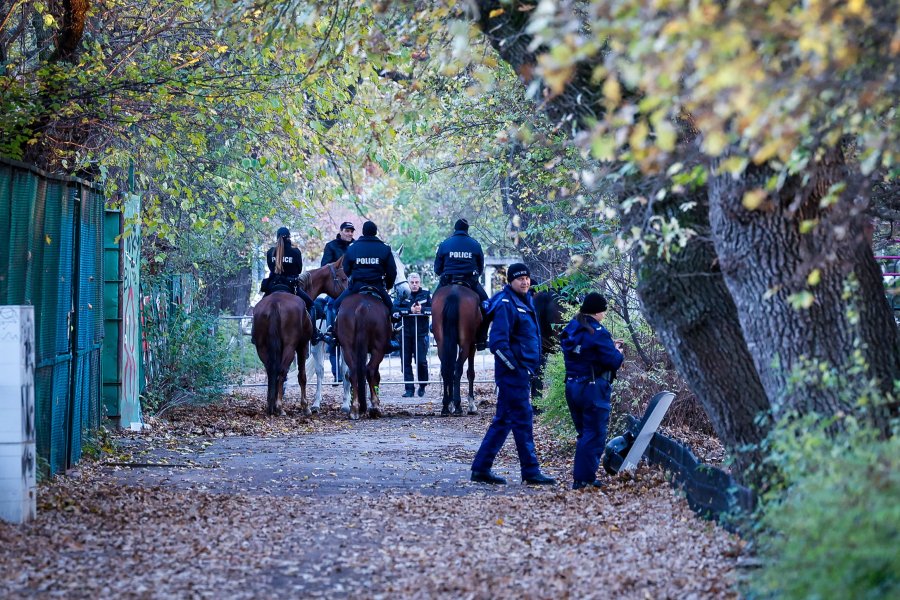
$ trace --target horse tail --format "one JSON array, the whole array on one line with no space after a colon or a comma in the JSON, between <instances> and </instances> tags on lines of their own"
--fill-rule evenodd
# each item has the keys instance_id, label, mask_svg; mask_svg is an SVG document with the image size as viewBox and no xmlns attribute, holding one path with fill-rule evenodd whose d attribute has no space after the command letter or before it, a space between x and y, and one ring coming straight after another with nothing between
<instances>
[{"instance_id":1,"label":"horse tail","mask_svg":"<svg viewBox=\"0 0 900 600\"><path fill-rule=\"evenodd\" d=\"M268 322L267 345L268 354L266 368L268 383L268 398L271 403L277 398L277 390L278 376L282 359L281 319L278 304L274 302L272 304Z\"/></svg>"},{"instance_id":2,"label":"horse tail","mask_svg":"<svg viewBox=\"0 0 900 600\"><path fill-rule=\"evenodd\" d=\"M443 333L441 371L442 378L446 382L454 381L455 375L455 367L458 355L459 339L460 304L459 294L455 290L446 297L442 312L442 329Z\"/></svg>"},{"instance_id":3,"label":"horse tail","mask_svg":"<svg viewBox=\"0 0 900 600\"><path fill-rule=\"evenodd\" d=\"M365 325L358 321L354 336L355 364L357 387L357 392L360 414L367 410L367 371L368 345L366 337L363 332L365 331Z\"/></svg>"}]
</instances>

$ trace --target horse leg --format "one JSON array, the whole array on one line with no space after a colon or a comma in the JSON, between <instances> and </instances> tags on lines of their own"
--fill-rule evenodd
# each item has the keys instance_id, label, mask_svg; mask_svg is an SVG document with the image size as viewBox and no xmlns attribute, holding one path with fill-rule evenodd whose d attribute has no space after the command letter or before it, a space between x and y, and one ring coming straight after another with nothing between
<instances>
[{"instance_id":1,"label":"horse leg","mask_svg":"<svg viewBox=\"0 0 900 600\"><path fill-rule=\"evenodd\" d=\"M305 416L310 416L312 412L309 407L308 403L306 390L307 386L307 374L305 366L306 362L308 347L306 344L302 344L297 354L298 374L298 381L301 393L301 399L300 406Z\"/></svg>"},{"instance_id":2,"label":"horse leg","mask_svg":"<svg viewBox=\"0 0 900 600\"><path fill-rule=\"evenodd\" d=\"M467 360L466 354L461 347L455 365L454 363L453 386L453 416L462 416L463 413L461 407L461 379L466 360Z\"/></svg>"},{"instance_id":3,"label":"horse leg","mask_svg":"<svg viewBox=\"0 0 900 600\"><path fill-rule=\"evenodd\" d=\"M380 375L379 366L383 358L383 354L373 353L367 365L367 371L366 375L369 386L371 400L368 411L369 418L377 418L382 416L382 411L380 407L379 389L380 383Z\"/></svg>"},{"instance_id":4,"label":"horse leg","mask_svg":"<svg viewBox=\"0 0 900 600\"><path fill-rule=\"evenodd\" d=\"M309 350L309 356L306 362L306 367L307 381L311 376L315 376L316 383L315 388L315 398L311 408L312 413L318 413L320 409L320 405L322 397L322 385L324 374L324 342L319 342L318 344L310 345Z\"/></svg>"},{"instance_id":5,"label":"horse leg","mask_svg":"<svg viewBox=\"0 0 900 600\"><path fill-rule=\"evenodd\" d=\"M351 411L352 395L352 383L349 374L350 372L343 355L343 349L339 344L336 348L336 367L338 379L342 382L342 387L343 397L341 409L343 413L349 415Z\"/></svg>"},{"instance_id":6,"label":"horse leg","mask_svg":"<svg viewBox=\"0 0 900 600\"><path fill-rule=\"evenodd\" d=\"M477 414L477 406L475 401L474 390L475 369L474 366L474 347L469 353L467 375L469 383L468 408L468 414L473 415Z\"/></svg>"},{"instance_id":7,"label":"horse leg","mask_svg":"<svg viewBox=\"0 0 900 600\"><path fill-rule=\"evenodd\" d=\"M270 414L280 416L285 416L284 401L285 388L289 371L294 359L294 352L285 352L281 362L280 370L277 377L276 390L276 395L274 405L269 407L273 410Z\"/></svg>"}]
</instances>

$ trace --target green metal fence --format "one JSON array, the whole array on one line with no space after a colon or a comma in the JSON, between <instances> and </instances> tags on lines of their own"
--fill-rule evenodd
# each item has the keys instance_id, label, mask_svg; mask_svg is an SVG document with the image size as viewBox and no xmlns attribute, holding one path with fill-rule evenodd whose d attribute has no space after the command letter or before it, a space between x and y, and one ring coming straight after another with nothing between
<instances>
[{"instance_id":1,"label":"green metal fence","mask_svg":"<svg viewBox=\"0 0 900 600\"><path fill-rule=\"evenodd\" d=\"M37 449L44 471L54 474L79 461L84 433L98 429L101 413L101 347L103 339L103 230L104 200L99 190L75 178L49 176L24 164L0 159L0 304L15 305L29 304L35 307L36 362L35 383Z\"/></svg>"}]
</instances>

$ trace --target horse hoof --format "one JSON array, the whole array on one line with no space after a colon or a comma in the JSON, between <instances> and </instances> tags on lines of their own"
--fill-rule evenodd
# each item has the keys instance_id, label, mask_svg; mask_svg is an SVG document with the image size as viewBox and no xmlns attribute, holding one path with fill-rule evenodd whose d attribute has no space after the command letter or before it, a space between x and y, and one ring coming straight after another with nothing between
<instances>
[{"instance_id":1,"label":"horse hoof","mask_svg":"<svg viewBox=\"0 0 900 600\"><path fill-rule=\"evenodd\" d=\"M351 420L355 421L359 419L359 415L358 413L350 412L349 417Z\"/></svg>"},{"instance_id":2,"label":"horse hoof","mask_svg":"<svg viewBox=\"0 0 900 600\"><path fill-rule=\"evenodd\" d=\"M277 416L280 417L285 417L286 415L286 411L285 413L284 409L279 409L277 412Z\"/></svg>"},{"instance_id":3,"label":"horse hoof","mask_svg":"<svg viewBox=\"0 0 900 600\"><path fill-rule=\"evenodd\" d=\"M303 411L304 416L311 416L313 413L314 412L310 409L308 408Z\"/></svg>"},{"instance_id":4,"label":"horse hoof","mask_svg":"<svg viewBox=\"0 0 900 600\"><path fill-rule=\"evenodd\" d=\"M320 408L318 407L312 407L311 409L311 413L314 414L319 414L320 410Z\"/></svg>"},{"instance_id":5,"label":"horse hoof","mask_svg":"<svg viewBox=\"0 0 900 600\"><path fill-rule=\"evenodd\" d=\"M471 416L474 415L478 415L477 410L473 409L470 409L467 414Z\"/></svg>"},{"instance_id":6,"label":"horse hoof","mask_svg":"<svg viewBox=\"0 0 900 600\"><path fill-rule=\"evenodd\" d=\"M379 418L383 415L380 409L371 408L368 412L368 416L371 418Z\"/></svg>"}]
</instances>

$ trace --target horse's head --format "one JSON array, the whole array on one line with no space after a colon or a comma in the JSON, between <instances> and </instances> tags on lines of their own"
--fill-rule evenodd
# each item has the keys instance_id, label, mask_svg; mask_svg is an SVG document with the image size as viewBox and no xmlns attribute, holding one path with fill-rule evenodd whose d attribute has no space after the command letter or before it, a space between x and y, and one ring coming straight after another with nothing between
<instances>
[{"instance_id":1,"label":"horse's head","mask_svg":"<svg viewBox=\"0 0 900 600\"><path fill-rule=\"evenodd\" d=\"M411 290L406 278L405 267L399 256L402 252L402 244L398 251L393 251L393 255L397 270L397 277L394 286L394 290L399 300L408 300L411 296Z\"/></svg>"},{"instance_id":2,"label":"horse's head","mask_svg":"<svg viewBox=\"0 0 900 600\"><path fill-rule=\"evenodd\" d=\"M342 255L338 260L328 266L330 267L331 281L329 285L328 293L333 297L337 297L341 293L348 288L348 278L342 267L344 258Z\"/></svg>"}]
</instances>

